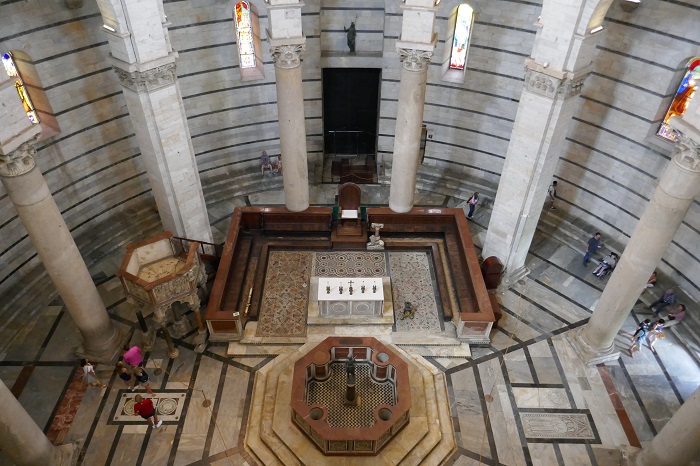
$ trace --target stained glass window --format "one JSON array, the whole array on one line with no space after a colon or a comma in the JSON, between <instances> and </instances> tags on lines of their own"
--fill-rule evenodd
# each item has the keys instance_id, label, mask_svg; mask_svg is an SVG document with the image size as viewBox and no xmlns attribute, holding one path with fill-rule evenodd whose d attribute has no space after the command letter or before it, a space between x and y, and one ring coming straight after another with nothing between
<instances>
[{"instance_id":1,"label":"stained glass window","mask_svg":"<svg viewBox=\"0 0 700 466\"><path fill-rule=\"evenodd\" d=\"M2 55L2 61L8 76L15 79L15 87L22 102L25 110L30 121L35 124L39 124L39 119L23 81L16 67L11 53L7 52Z\"/></svg>"},{"instance_id":2,"label":"stained glass window","mask_svg":"<svg viewBox=\"0 0 700 466\"><path fill-rule=\"evenodd\" d=\"M688 62L684 76L671 104L657 133L658 136L672 142L676 142L677 136L676 131L671 128L669 121L672 116L682 116L685 112L690 101L696 92L697 87L700 80L700 56L692 59Z\"/></svg>"},{"instance_id":3,"label":"stained glass window","mask_svg":"<svg viewBox=\"0 0 700 466\"><path fill-rule=\"evenodd\" d=\"M450 56L449 69L464 70L466 64L466 60L473 19L473 10L469 5L463 4L458 7L452 50Z\"/></svg>"},{"instance_id":4,"label":"stained glass window","mask_svg":"<svg viewBox=\"0 0 700 466\"><path fill-rule=\"evenodd\" d=\"M254 41L249 4L244 1L239 1L235 7L235 19L237 35L237 41L241 68L254 68L256 64Z\"/></svg>"}]
</instances>

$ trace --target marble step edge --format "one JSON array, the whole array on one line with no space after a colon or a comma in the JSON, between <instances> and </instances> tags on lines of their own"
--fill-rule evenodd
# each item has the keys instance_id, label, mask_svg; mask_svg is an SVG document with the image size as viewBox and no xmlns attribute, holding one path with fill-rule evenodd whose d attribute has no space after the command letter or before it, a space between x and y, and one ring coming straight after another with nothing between
<instances>
[{"instance_id":1,"label":"marble step edge","mask_svg":"<svg viewBox=\"0 0 700 466\"><path fill-rule=\"evenodd\" d=\"M269 345L263 345L259 344L249 345L242 344L236 341L229 342L226 353L227 357L244 356L264 356L279 355L293 352L294 349L298 349L301 345L297 344Z\"/></svg>"},{"instance_id":2,"label":"marble step edge","mask_svg":"<svg viewBox=\"0 0 700 466\"><path fill-rule=\"evenodd\" d=\"M302 464L300 459L279 438L272 428L270 414L274 416L274 409L269 409L267 413L267 418L260 423L259 437L265 445L266 451L274 452L276 458L282 461L286 465ZM427 442L433 442L430 452L434 451L439 445L442 431L431 429L431 425L440 425L445 424L439 419L428 420L428 433L423 437L417 440L414 446L399 463L403 465L442 464L442 461L438 463L425 463L423 457L415 458L422 447L424 450ZM267 365L261 370L266 369L264 373L266 377L264 403L270 402L276 398L276 389L279 378L286 369L283 365L284 360L297 352L305 353L316 344L311 343L276 362L273 366ZM423 372L423 392L430 395L426 398L426 414L430 415L441 412L436 400L438 396L435 375L441 373L426 361L420 366L429 369ZM418 365L416 357L406 354L409 363ZM415 462L405 463L405 459L411 455L412 450ZM266 440L270 440L275 446L274 450ZM264 404L261 408L264 416L266 411ZM443 396L447 396L445 387ZM262 463L266 465L278 463ZM451 419L448 415L449 420L451 425Z\"/></svg>"},{"instance_id":3,"label":"marble step edge","mask_svg":"<svg viewBox=\"0 0 700 466\"><path fill-rule=\"evenodd\" d=\"M277 445L275 449L271 448L263 438L263 429L271 429L271 422L267 424L264 419L266 403L274 400L274 393L270 394L273 388L276 392L276 386L279 375L282 371L281 364L295 353L310 350L301 348L312 345L306 345L286 355L275 359L256 372L253 394L258 394L262 392L264 395L261 403L251 403L251 409L248 417L249 421L246 430L244 448L264 466L292 465L301 464L297 462L286 462L280 455L280 448L287 449L285 445ZM292 452L282 452L284 457L288 458L290 453L296 459ZM251 418L263 421L261 422L250 422Z\"/></svg>"},{"instance_id":4,"label":"marble step edge","mask_svg":"<svg viewBox=\"0 0 700 466\"><path fill-rule=\"evenodd\" d=\"M471 359L472 355L468 344L464 343L458 346L454 345L432 345L428 346L418 345L412 345L398 344L397 346L410 348L418 354L424 357L448 358Z\"/></svg>"},{"instance_id":5,"label":"marble step edge","mask_svg":"<svg viewBox=\"0 0 700 466\"><path fill-rule=\"evenodd\" d=\"M438 429L440 433L440 440L423 459L424 464L444 465L448 462L457 448L453 422L449 406L450 406L449 397L444 373L427 361L421 356L410 350L406 352L408 356L412 358L415 363L422 366L431 374L433 385L435 392L435 402L437 406L438 420Z\"/></svg>"},{"instance_id":6,"label":"marble step edge","mask_svg":"<svg viewBox=\"0 0 700 466\"><path fill-rule=\"evenodd\" d=\"M432 335L421 332L393 332L391 341L393 344L411 346L459 346L464 342L455 336L438 334Z\"/></svg>"}]
</instances>

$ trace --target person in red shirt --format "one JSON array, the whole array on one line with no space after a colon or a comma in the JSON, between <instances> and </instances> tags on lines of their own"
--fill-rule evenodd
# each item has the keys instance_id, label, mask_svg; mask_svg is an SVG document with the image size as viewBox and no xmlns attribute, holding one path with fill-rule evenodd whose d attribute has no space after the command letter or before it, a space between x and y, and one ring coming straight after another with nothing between
<instances>
[{"instance_id":1,"label":"person in red shirt","mask_svg":"<svg viewBox=\"0 0 700 466\"><path fill-rule=\"evenodd\" d=\"M136 395L134 399L135 403L134 408L134 413L139 415L143 418L147 420L152 427L158 428L162 425L162 421L158 420L157 414L155 413L155 409L153 404L150 398L145 399L140 395Z\"/></svg>"}]
</instances>

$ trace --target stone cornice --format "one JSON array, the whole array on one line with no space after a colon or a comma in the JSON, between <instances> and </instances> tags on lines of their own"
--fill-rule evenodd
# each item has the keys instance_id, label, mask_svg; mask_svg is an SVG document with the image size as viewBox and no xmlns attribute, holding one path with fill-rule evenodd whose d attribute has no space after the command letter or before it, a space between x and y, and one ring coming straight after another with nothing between
<instances>
[{"instance_id":1,"label":"stone cornice","mask_svg":"<svg viewBox=\"0 0 700 466\"><path fill-rule=\"evenodd\" d=\"M680 132L678 134L678 140L674 147L674 154L673 159L679 166L692 171L700 173L700 142L696 141Z\"/></svg>"},{"instance_id":2,"label":"stone cornice","mask_svg":"<svg viewBox=\"0 0 700 466\"><path fill-rule=\"evenodd\" d=\"M0 155L0 176L9 177L14 177L22 175L32 170L35 166L35 160L36 150L33 145L40 137L40 133L30 140L22 144L14 151L7 155Z\"/></svg>"},{"instance_id":3,"label":"stone cornice","mask_svg":"<svg viewBox=\"0 0 700 466\"><path fill-rule=\"evenodd\" d=\"M301 63L301 55L304 50L305 52L305 44L283 44L271 46L270 50L274 63L275 67L286 69L291 69L299 67Z\"/></svg>"},{"instance_id":4,"label":"stone cornice","mask_svg":"<svg viewBox=\"0 0 700 466\"><path fill-rule=\"evenodd\" d=\"M427 71L433 52L431 51L403 48L397 48L397 52L399 55L403 68L409 71Z\"/></svg>"},{"instance_id":5,"label":"stone cornice","mask_svg":"<svg viewBox=\"0 0 700 466\"><path fill-rule=\"evenodd\" d=\"M133 70L135 71L128 71L116 66L114 68L122 86L137 92L147 92L171 85L176 82L176 64L172 62L143 71Z\"/></svg>"}]
</instances>

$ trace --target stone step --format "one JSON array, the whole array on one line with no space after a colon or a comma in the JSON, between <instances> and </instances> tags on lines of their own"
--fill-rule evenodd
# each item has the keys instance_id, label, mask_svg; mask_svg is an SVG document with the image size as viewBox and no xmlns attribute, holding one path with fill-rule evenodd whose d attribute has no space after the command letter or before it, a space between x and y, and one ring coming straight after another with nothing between
<instances>
[{"instance_id":1,"label":"stone step","mask_svg":"<svg viewBox=\"0 0 700 466\"><path fill-rule=\"evenodd\" d=\"M468 343L462 343L461 345L457 346L450 345L430 346L405 345L399 344L398 346L406 349L410 349L411 351L424 357L455 358L467 358L471 359L472 355Z\"/></svg>"},{"instance_id":2,"label":"stone step","mask_svg":"<svg viewBox=\"0 0 700 466\"><path fill-rule=\"evenodd\" d=\"M435 438L439 438L437 443L429 447L430 438L426 437L425 441L417 443L401 464L440 465L447 464L456 449L456 444L446 384L444 374L418 354L412 348L406 351L407 356L411 357L414 363L421 366L425 369L424 382L425 387L432 387L431 397L426 396L426 400L430 399L434 406L435 410L432 414L437 413L437 419L432 420L430 424L431 435ZM430 448L428 452L424 450Z\"/></svg>"},{"instance_id":3,"label":"stone step","mask_svg":"<svg viewBox=\"0 0 700 466\"><path fill-rule=\"evenodd\" d=\"M246 356L263 356L280 355L290 353L302 346L299 344L277 345L248 345L237 342L230 342L227 349L227 357Z\"/></svg>"}]
</instances>

